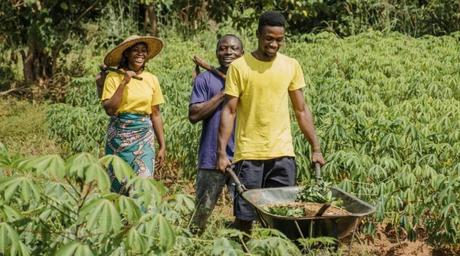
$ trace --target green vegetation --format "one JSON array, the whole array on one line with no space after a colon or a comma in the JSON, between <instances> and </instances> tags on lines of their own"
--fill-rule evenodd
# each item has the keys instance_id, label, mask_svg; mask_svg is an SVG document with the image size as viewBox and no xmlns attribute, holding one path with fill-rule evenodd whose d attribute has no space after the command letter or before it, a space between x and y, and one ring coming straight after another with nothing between
<instances>
[{"instance_id":1,"label":"green vegetation","mask_svg":"<svg viewBox=\"0 0 460 256\"><path fill-rule=\"evenodd\" d=\"M26 156L47 154L52 153L59 153L63 151L60 145L48 137L48 128L46 124L46 111L47 107L45 104L31 103L24 101L18 101L12 98L0 98L0 142L4 143L11 151Z\"/></svg>"},{"instance_id":2,"label":"green vegetation","mask_svg":"<svg viewBox=\"0 0 460 256\"><path fill-rule=\"evenodd\" d=\"M314 205L320 207L326 204L339 207L343 204L343 200L333 197L332 192L330 188L333 184L319 180L317 181L311 181L309 185L305 186L302 190L298 192L295 202L271 205L267 205L263 207L266 211L275 215L294 217L314 216L320 210L312 209L307 209L312 207L308 205Z\"/></svg>"},{"instance_id":3,"label":"green vegetation","mask_svg":"<svg viewBox=\"0 0 460 256\"><path fill-rule=\"evenodd\" d=\"M190 196L180 193L171 193L157 180L140 178L134 175L130 167L118 157L108 156L98 159L87 153L77 154L65 160L56 154L30 158L23 158L9 154L4 146L0 144L0 235L0 252L5 255L178 255L245 255L243 248L250 254L261 255L301 255L301 250L309 249L312 243L331 244L331 240L327 238L301 241L303 248L298 248L282 234L275 230L256 228L250 241L245 242L247 235L235 230L225 229L222 223L212 222L208 231L200 238L191 235L188 230L189 221L194 205ZM106 170L108 165L113 166L115 176L120 180L127 176L127 181L132 187L129 196L109 192L110 180Z\"/></svg>"},{"instance_id":4,"label":"green vegetation","mask_svg":"<svg viewBox=\"0 0 460 256\"><path fill-rule=\"evenodd\" d=\"M459 218L456 213L459 197L454 196L458 184L460 166L458 153L460 120L456 117L460 116L458 83L460 76L455 67L459 60L459 33L448 37L428 37L417 39L395 34L383 36L379 33L369 33L341 40L326 34L304 38L312 43L307 45L292 44L289 51L292 55L302 51L301 63L313 82L306 94L310 100L322 144L328 163L323 169L324 179L336 183L342 188L377 206L377 213L367 228L373 230L372 222L388 221L396 227L402 227L412 239L416 237L418 226L430 229L430 238L437 242L445 241L456 243L459 239ZM300 136L295 136L297 155L308 155L309 152ZM308 177L307 166L301 159L302 174Z\"/></svg>"},{"instance_id":5,"label":"green vegetation","mask_svg":"<svg viewBox=\"0 0 460 256\"><path fill-rule=\"evenodd\" d=\"M426 236L434 247L453 246L460 242L460 73L457 66L460 61L459 2L455 0L411 1L366 0L252 1L243 0L227 1L161 1L142 0L124 1L27 1L0 1L0 135L0 237L0 254L11 255L61 254L90 255L119 255L141 253L161 253L171 255L234 255L259 254L271 255L312 253L318 245L332 245L335 241L328 238L302 239L297 247L277 231L259 228L255 230L250 240L242 232L226 229L224 217L215 215L204 235L198 238L188 232L188 223L193 205L191 198L183 193L183 184L174 184L167 190L160 182L132 179L135 197L128 197L111 193L105 168L109 162L118 163L119 173L130 173L129 169L115 158L101 158L108 118L103 111L97 98L94 77L105 52L129 34L158 34L167 44L158 57L148 63L147 69L159 77L167 103L161 107L166 133L168 166L173 166L179 179L192 179L195 174L200 125L190 125L187 116L193 66L191 57L196 54L213 63L216 35L235 33L241 35L247 52L255 48L254 26L261 10L274 9L285 10L289 24L286 45L281 51L299 60L308 82L304 92L315 118L317 131L327 163L322 169L323 179L376 206L376 214L365 220L359 231L373 235L379 223L386 223L387 231L406 234L410 240ZM310 168L310 149L291 116L299 183L308 184L313 178ZM71 156L64 160L56 154ZM4 95L26 98L18 100Z\"/></svg>"},{"instance_id":6,"label":"green vegetation","mask_svg":"<svg viewBox=\"0 0 460 256\"><path fill-rule=\"evenodd\" d=\"M5 148L0 147L0 169L3 173L0 179L1 201L0 214L2 220L0 232L4 238L0 244L0 251L8 255L29 255L46 254L69 255L117 255L147 253L165 253L175 246L175 231L170 223L178 224L185 221L181 216L182 211L190 211L194 203L189 203L190 199L178 194L175 199L161 200L165 190L162 184L153 180L142 179L134 175L130 167L120 158L107 156L98 160L87 153L76 155L64 161L58 154L28 159L11 158ZM110 180L105 168L112 164L116 176L120 181L126 176L133 189L131 197L109 192ZM186 200L182 208L177 209L178 200Z\"/></svg>"},{"instance_id":7,"label":"green vegetation","mask_svg":"<svg viewBox=\"0 0 460 256\"><path fill-rule=\"evenodd\" d=\"M248 0L233 0L224 2L212 0L185 1L181 0L160 0L107 1L69 0L64 2L57 0L39 0L17 1L13 0L0 2L0 11L2 24L0 42L5 44L9 54L7 63L21 61L24 67L22 71L24 80L28 83L45 84L54 79L56 75L76 72L59 65L63 62L62 53L67 54L72 47L72 37L84 37L97 25L103 33L98 35L100 40L97 45L105 45L136 31L136 27L142 27L146 33L163 36L168 33L168 27L173 27L185 35L190 35L197 31L210 28L214 30L224 23L251 33L260 13L265 10L281 10L290 24L289 31L295 33L329 31L344 36L354 35L371 30L386 31L398 31L412 36L433 35L444 35L460 30L460 3L456 0L433 0L429 1L409 0L404 1L392 0L310 0L306 1L294 0L275 1L271 0L254 1ZM0 69L10 76L14 73L10 68L2 63Z\"/></svg>"},{"instance_id":8,"label":"green vegetation","mask_svg":"<svg viewBox=\"0 0 460 256\"><path fill-rule=\"evenodd\" d=\"M330 189L331 183L321 182L314 182L316 183L312 183L308 186L305 186L299 193L297 196L297 200L295 201L303 202L326 203L330 203L332 204L337 201L335 199L332 195L332 191Z\"/></svg>"},{"instance_id":9,"label":"green vegetation","mask_svg":"<svg viewBox=\"0 0 460 256\"><path fill-rule=\"evenodd\" d=\"M364 231L372 233L377 223L384 221L392 224L397 232L403 228L414 240L420 227L428 228L430 237L434 243L456 243L460 240L457 191L460 183L459 142L460 134L459 105L460 95L458 87L460 76L455 65L460 61L458 40L459 34L441 37L427 37L416 39L399 34L384 35L378 31L341 39L327 33L304 36L288 42L285 52L298 59L310 81L305 93L315 116L316 125L328 163L323 169L324 179L377 206L377 214L364 226ZM191 78L192 62L184 56L192 55L188 49L199 49L198 53L209 60L213 59L213 43L209 42L203 45L200 34L195 41L180 41L173 38L165 39L170 42L161 56L148 64L148 69L159 76L168 103L161 107L164 118L169 159L179 164L182 176L191 177L195 174L198 127L190 124L186 117ZM102 141L105 127L103 123L104 114L94 102L82 100L95 96L94 82L89 78L78 80L79 93L72 94L73 101L67 104L54 106L48 117L54 124L53 134L71 145L81 141ZM300 181L311 180L309 156L311 151L294 122L293 129ZM77 111L80 122L71 119L73 110ZM88 132L92 128L100 137Z\"/></svg>"}]
</instances>

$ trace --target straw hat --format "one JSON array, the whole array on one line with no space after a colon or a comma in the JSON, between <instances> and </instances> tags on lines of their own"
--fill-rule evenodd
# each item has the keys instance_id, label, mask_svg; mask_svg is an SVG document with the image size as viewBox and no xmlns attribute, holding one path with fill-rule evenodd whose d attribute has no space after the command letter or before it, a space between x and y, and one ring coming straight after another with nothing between
<instances>
[{"instance_id":1,"label":"straw hat","mask_svg":"<svg viewBox=\"0 0 460 256\"><path fill-rule=\"evenodd\" d=\"M134 35L127 38L113 49L107 53L104 59L104 64L108 66L118 66L122 58L123 52L130 47L140 42L142 42L146 44L148 48L148 53L146 57L146 61L156 56L160 52L163 47L163 42L158 38L151 36L142 36Z\"/></svg>"}]
</instances>

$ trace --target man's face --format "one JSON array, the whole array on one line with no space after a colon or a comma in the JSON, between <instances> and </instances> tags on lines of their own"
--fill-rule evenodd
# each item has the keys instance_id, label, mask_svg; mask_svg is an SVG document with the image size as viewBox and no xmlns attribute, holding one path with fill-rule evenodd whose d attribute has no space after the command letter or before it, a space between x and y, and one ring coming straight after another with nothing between
<instances>
[{"instance_id":1,"label":"man's face","mask_svg":"<svg viewBox=\"0 0 460 256\"><path fill-rule=\"evenodd\" d=\"M232 61L240 57L243 53L243 51L241 45L237 39L233 37L226 37L221 40L221 41L217 47L216 51L216 55L220 65L223 67L228 67Z\"/></svg>"},{"instance_id":2,"label":"man's face","mask_svg":"<svg viewBox=\"0 0 460 256\"><path fill-rule=\"evenodd\" d=\"M258 45L259 49L262 53L268 57L272 58L276 56L276 54L284 42L284 37L285 31L284 27L280 26L268 26L266 25L261 28L257 35L258 41Z\"/></svg>"}]
</instances>

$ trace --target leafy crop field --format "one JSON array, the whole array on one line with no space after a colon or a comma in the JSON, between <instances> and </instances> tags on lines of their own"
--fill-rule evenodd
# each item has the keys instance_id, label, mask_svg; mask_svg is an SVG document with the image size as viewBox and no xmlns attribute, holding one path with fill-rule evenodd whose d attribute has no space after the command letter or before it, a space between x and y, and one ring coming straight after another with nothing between
<instances>
[{"instance_id":1,"label":"leafy crop field","mask_svg":"<svg viewBox=\"0 0 460 256\"><path fill-rule=\"evenodd\" d=\"M377 206L377 212L364 228L372 233L376 222L388 221L397 229L402 228L414 239L421 228L429 230L434 241L458 242L460 238L460 219L458 215L460 176L460 109L459 34L442 37L425 37L417 39L398 34L382 35L379 31L341 39L326 33L288 41L284 52L298 59L310 81L305 94L315 116L316 126L328 164L323 169L324 178L335 183L340 187ZM199 125L193 126L187 121L187 110L191 84L191 49L196 49L195 53L215 62L214 53L214 43L208 40L182 41L175 39L169 43L160 58L149 63L149 69L159 76L167 102L162 109L170 159L180 164L181 175L191 178L195 172ZM53 134L70 144L75 151L90 150L102 145L106 118L97 104L92 77L74 79L74 86L65 104L56 106L48 115ZM306 181L310 178L309 147L294 124L293 129L300 181ZM252 49L251 42L246 43L247 50Z\"/></svg>"},{"instance_id":2,"label":"leafy crop field","mask_svg":"<svg viewBox=\"0 0 460 256\"><path fill-rule=\"evenodd\" d=\"M374 234L378 223L384 223L394 231L413 239L425 235L434 246L460 243L460 68L460 33L439 37L428 36L416 39L399 34L384 34L377 32L370 32L342 39L330 34L307 35L288 40L283 52L298 59L309 82L304 94L315 116L316 128L328 163L322 170L324 179L376 206L376 215L366 219L360 229L363 233ZM189 41L173 37L165 39L167 46L158 58L148 64L148 69L159 77L166 99L162 112L165 124L168 160L178 166L180 177L192 178L195 173L199 126L189 124L187 117L188 101L191 89L192 55L197 54L214 63L214 42L210 34L202 34ZM96 66L93 57L85 62L88 68L88 76L75 78L63 104L53 105L47 113L49 133L73 152L93 152L92 163L104 164L104 160L98 160L103 143L107 118L98 103L94 81ZM187 233L185 221L191 213L190 197L172 194L172 198L165 210L159 201L152 200L153 215L134 231L119 237L119 244L144 234L162 245L149 250L165 253L173 251L185 256L188 251L220 253L231 251L241 255L243 247L230 238L240 241L242 234L224 229L220 226L213 227L214 236L199 239ZM94 190L94 198L100 198L100 209L106 209L107 213L125 220L123 226L115 230L107 223L100 223L91 213L73 219L94 218L91 223L110 237L129 223L134 220L123 212L122 204L132 204L124 197L104 194L105 188L95 177L89 178L82 173L72 174L61 187L94 182L101 190ZM299 249L269 230L257 229L250 244L244 244L250 252L264 254L280 248L294 255L300 253ZM307 183L311 177L308 143L302 137L297 125L292 125L299 172L298 183ZM166 217L160 237L146 232L161 221L154 216L159 212ZM85 243L94 244L93 240L80 240L82 245L68 245L86 252ZM71 158L67 160L56 160L61 167L76 164ZM8 194L1 193L2 200L15 200L13 188ZM246 51L251 51L256 43L245 38ZM25 190L18 190L17 205L26 195ZM27 165L12 165L8 168L26 169ZM86 192L82 190L69 194L79 197ZM101 254L99 247L91 247L93 254ZM30 244L24 243L18 247L33 250ZM109 247L107 238L100 238L100 243ZM18 212L28 212L28 206L21 206ZM135 199L137 207L143 206L140 197ZM18 231L18 236L25 236L25 228ZM14 172L9 174L21 178L23 174ZM11 226L1 226L0 230L10 230ZM2 178L0 186L4 186L8 179ZM133 251L146 249L140 244ZM80 200L73 209L86 203ZM43 185L40 191L53 189ZM153 182L149 187L159 190ZM44 162L52 160L43 157ZM39 239L32 244L40 244ZM64 172L60 177L67 177Z\"/></svg>"}]
</instances>

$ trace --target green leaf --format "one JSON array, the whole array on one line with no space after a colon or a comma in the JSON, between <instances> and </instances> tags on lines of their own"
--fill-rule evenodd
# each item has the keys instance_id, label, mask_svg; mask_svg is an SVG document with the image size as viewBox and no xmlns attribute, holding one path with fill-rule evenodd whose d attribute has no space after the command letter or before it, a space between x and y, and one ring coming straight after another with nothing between
<instances>
[{"instance_id":1,"label":"green leaf","mask_svg":"<svg viewBox=\"0 0 460 256\"><path fill-rule=\"evenodd\" d=\"M60 5L60 7L64 10L68 10L68 6L65 2L61 2Z\"/></svg>"},{"instance_id":2,"label":"green leaf","mask_svg":"<svg viewBox=\"0 0 460 256\"><path fill-rule=\"evenodd\" d=\"M156 214L153 219L152 222L154 229L158 230L159 246L165 251L167 251L173 248L175 243L175 235L170 225L164 217L160 214ZM155 233L151 232L150 235L151 235ZM152 231L152 229L149 230Z\"/></svg>"},{"instance_id":3,"label":"green leaf","mask_svg":"<svg viewBox=\"0 0 460 256\"><path fill-rule=\"evenodd\" d=\"M279 237L271 237L263 239L253 239L248 242L247 245L252 254L257 255L301 255L299 249L290 241L286 239L283 239Z\"/></svg>"},{"instance_id":4,"label":"green leaf","mask_svg":"<svg viewBox=\"0 0 460 256\"><path fill-rule=\"evenodd\" d=\"M1 219L4 220L6 219L9 222L15 221L23 218L23 217L19 211L5 204L4 204L0 206Z\"/></svg>"},{"instance_id":5,"label":"green leaf","mask_svg":"<svg viewBox=\"0 0 460 256\"><path fill-rule=\"evenodd\" d=\"M133 196L138 200L142 202L146 207L152 204L153 204L157 203L161 201L161 191L157 188L158 182L153 179L149 178L139 177L133 177L128 183L129 186L133 185L134 189L133 192Z\"/></svg>"},{"instance_id":6,"label":"green leaf","mask_svg":"<svg viewBox=\"0 0 460 256\"><path fill-rule=\"evenodd\" d=\"M65 164L63 159L59 155L55 154L53 155L49 155L38 157L23 161L19 166L19 168L24 169L29 169L36 170L40 174L48 176L53 176L62 178L65 174Z\"/></svg>"},{"instance_id":7,"label":"green leaf","mask_svg":"<svg viewBox=\"0 0 460 256\"><path fill-rule=\"evenodd\" d=\"M170 204L174 209L175 210L183 214L187 214L193 211L195 207L194 199L189 195L183 194L177 194L174 196L174 200L171 201Z\"/></svg>"},{"instance_id":8,"label":"green leaf","mask_svg":"<svg viewBox=\"0 0 460 256\"><path fill-rule=\"evenodd\" d=\"M124 160L119 157L115 155L106 155L99 160L105 168L113 167L112 168L116 178L120 181L124 181L127 177L128 179L134 176L134 172L130 166Z\"/></svg>"},{"instance_id":9,"label":"green leaf","mask_svg":"<svg viewBox=\"0 0 460 256\"><path fill-rule=\"evenodd\" d=\"M99 162L97 160L97 159L90 154L88 153L80 153L70 158L66 161L66 168L71 176L75 176L79 177L84 178L84 170L88 165Z\"/></svg>"},{"instance_id":10,"label":"green leaf","mask_svg":"<svg viewBox=\"0 0 460 256\"><path fill-rule=\"evenodd\" d=\"M221 256L231 256L244 255L244 253L240 244L233 241L231 241L226 238L222 237L215 240L214 241L212 248L211 255Z\"/></svg>"},{"instance_id":11,"label":"green leaf","mask_svg":"<svg viewBox=\"0 0 460 256\"><path fill-rule=\"evenodd\" d=\"M6 147L3 143L0 142L0 153L1 155L5 155L9 152L8 151Z\"/></svg>"},{"instance_id":12,"label":"green leaf","mask_svg":"<svg viewBox=\"0 0 460 256\"><path fill-rule=\"evenodd\" d=\"M110 180L108 175L104 169L102 168L100 164L96 162L86 166L85 171L85 182L88 183L94 180L97 182L98 187L101 192L109 192L110 186Z\"/></svg>"},{"instance_id":13,"label":"green leaf","mask_svg":"<svg viewBox=\"0 0 460 256\"><path fill-rule=\"evenodd\" d=\"M78 242L74 241L71 242L66 244L59 249L56 253L56 255L67 256L73 256L77 248L80 244Z\"/></svg>"},{"instance_id":14,"label":"green leaf","mask_svg":"<svg viewBox=\"0 0 460 256\"><path fill-rule=\"evenodd\" d=\"M2 222L1 224L0 222L0 254L5 255L30 255L28 248L21 242L19 236L15 230L9 225L6 223Z\"/></svg>"},{"instance_id":15,"label":"green leaf","mask_svg":"<svg viewBox=\"0 0 460 256\"><path fill-rule=\"evenodd\" d=\"M122 215L126 216L127 220L132 223L138 221L141 215L141 212L139 207L136 203L132 198L121 195L118 199L118 206Z\"/></svg>"},{"instance_id":16,"label":"green leaf","mask_svg":"<svg viewBox=\"0 0 460 256\"><path fill-rule=\"evenodd\" d=\"M68 243L60 248L56 253L55 255L64 256L89 256L94 255L88 245L82 244L76 241L71 241L73 242Z\"/></svg>"},{"instance_id":17,"label":"green leaf","mask_svg":"<svg viewBox=\"0 0 460 256\"><path fill-rule=\"evenodd\" d=\"M129 231L127 235L127 238L124 243L126 248L126 251L132 254L143 254L147 253L148 246L147 239L133 227Z\"/></svg>"},{"instance_id":18,"label":"green leaf","mask_svg":"<svg viewBox=\"0 0 460 256\"><path fill-rule=\"evenodd\" d=\"M32 196L38 202L40 198L40 194L36 185L30 178L21 176L18 177L14 176L0 181L0 191L4 191L5 202L9 202L16 192L20 189L21 193L20 192L21 198L24 202L29 202Z\"/></svg>"},{"instance_id":19,"label":"green leaf","mask_svg":"<svg viewBox=\"0 0 460 256\"><path fill-rule=\"evenodd\" d=\"M80 222L87 221L86 225L88 230L98 230L104 234L108 234L111 232L116 232L120 230L121 226L121 220L120 215L112 201L104 198L98 198L92 200L83 206L80 216Z\"/></svg>"},{"instance_id":20,"label":"green leaf","mask_svg":"<svg viewBox=\"0 0 460 256\"><path fill-rule=\"evenodd\" d=\"M297 240L302 246L308 250L309 250L313 247L318 247L322 245L323 246L330 247L335 246L338 241L335 238L331 237L312 237L310 238L301 238Z\"/></svg>"},{"instance_id":21,"label":"green leaf","mask_svg":"<svg viewBox=\"0 0 460 256\"><path fill-rule=\"evenodd\" d=\"M23 180L19 177L10 177L6 179L0 181L0 191L4 191L4 194L5 202L9 202L13 195L14 195L16 191L19 187L22 181Z\"/></svg>"}]
</instances>

